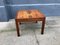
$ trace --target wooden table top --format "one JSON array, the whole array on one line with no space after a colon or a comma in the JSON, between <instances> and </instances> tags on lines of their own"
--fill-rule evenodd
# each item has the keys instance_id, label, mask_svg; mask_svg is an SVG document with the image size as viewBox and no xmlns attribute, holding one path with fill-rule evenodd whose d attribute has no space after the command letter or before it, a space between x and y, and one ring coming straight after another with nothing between
<instances>
[{"instance_id":1,"label":"wooden table top","mask_svg":"<svg viewBox=\"0 0 60 45\"><path fill-rule=\"evenodd\" d=\"M41 18L45 17L40 11L36 10L21 10L17 12L16 19L23 19L34 18Z\"/></svg>"}]
</instances>

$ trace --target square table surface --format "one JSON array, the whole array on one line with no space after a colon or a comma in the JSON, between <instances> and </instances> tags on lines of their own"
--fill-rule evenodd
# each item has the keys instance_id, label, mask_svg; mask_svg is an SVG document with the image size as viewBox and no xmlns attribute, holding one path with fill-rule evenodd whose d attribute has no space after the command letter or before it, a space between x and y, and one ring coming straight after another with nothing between
<instances>
[{"instance_id":1,"label":"square table surface","mask_svg":"<svg viewBox=\"0 0 60 45\"><path fill-rule=\"evenodd\" d=\"M17 12L16 20L17 19L25 19L36 18L42 18L46 17L42 14L44 13L42 13L38 10L21 10Z\"/></svg>"}]
</instances>

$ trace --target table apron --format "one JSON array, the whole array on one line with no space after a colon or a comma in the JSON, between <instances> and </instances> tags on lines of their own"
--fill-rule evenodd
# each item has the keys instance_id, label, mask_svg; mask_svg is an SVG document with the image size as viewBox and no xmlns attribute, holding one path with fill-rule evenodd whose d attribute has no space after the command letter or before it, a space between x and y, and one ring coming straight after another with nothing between
<instances>
[{"instance_id":1,"label":"table apron","mask_svg":"<svg viewBox=\"0 0 60 45\"><path fill-rule=\"evenodd\" d=\"M16 19L16 21L21 22L26 22L37 21L42 21L46 18L40 18L36 19Z\"/></svg>"}]
</instances>

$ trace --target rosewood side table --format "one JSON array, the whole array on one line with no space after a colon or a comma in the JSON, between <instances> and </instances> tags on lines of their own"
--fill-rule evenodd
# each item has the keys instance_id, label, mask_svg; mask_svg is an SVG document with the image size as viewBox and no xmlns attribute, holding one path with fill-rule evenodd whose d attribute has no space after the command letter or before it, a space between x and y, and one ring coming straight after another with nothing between
<instances>
[{"instance_id":1,"label":"rosewood side table","mask_svg":"<svg viewBox=\"0 0 60 45\"><path fill-rule=\"evenodd\" d=\"M40 11L36 10L20 10L19 12L18 10L15 20L16 24L17 36L20 36L19 29L19 24L22 22L27 22L38 21L42 21L42 22L41 34L45 33L44 32L45 20L46 18Z\"/></svg>"}]
</instances>

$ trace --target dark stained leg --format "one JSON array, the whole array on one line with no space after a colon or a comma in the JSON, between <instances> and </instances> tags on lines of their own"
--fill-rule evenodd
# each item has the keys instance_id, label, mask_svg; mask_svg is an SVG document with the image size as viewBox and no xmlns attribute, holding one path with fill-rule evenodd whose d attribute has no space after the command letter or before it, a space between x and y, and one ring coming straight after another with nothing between
<instances>
[{"instance_id":1,"label":"dark stained leg","mask_svg":"<svg viewBox=\"0 0 60 45\"><path fill-rule=\"evenodd\" d=\"M42 27L41 34L44 34L44 30L45 24L45 17L42 21Z\"/></svg>"},{"instance_id":2,"label":"dark stained leg","mask_svg":"<svg viewBox=\"0 0 60 45\"><path fill-rule=\"evenodd\" d=\"M19 21L18 23L17 19L15 19L16 24L17 36L19 37L20 36L19 29Z\"/></svg>"}]
</instances>

